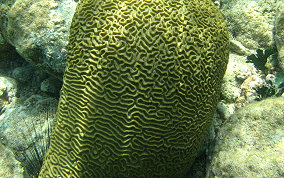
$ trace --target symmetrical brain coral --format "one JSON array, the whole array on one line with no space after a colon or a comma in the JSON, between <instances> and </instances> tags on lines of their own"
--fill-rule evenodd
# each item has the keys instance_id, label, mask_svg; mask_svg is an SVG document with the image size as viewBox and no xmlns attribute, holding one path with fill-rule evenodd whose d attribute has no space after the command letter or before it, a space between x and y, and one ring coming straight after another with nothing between
<instances>
[{"instance_id":1,"label":"symmetrical brain coral","mask_svg":"<svg viewBox=\"0 0 284 178\"><path fill-rule=\"evenodd\" d=\"M67 64L64 76L64 83L57 113L56 125L51 140L51 145L42 167L40 177L161 177L178 177L183 175L192 164L205 137L213 115L218 99L221 81L225 71L228 58L228 36L223 18L218 10L210 0L81 0L74 15L70 33Z\"/></svg>"}]
</instances>

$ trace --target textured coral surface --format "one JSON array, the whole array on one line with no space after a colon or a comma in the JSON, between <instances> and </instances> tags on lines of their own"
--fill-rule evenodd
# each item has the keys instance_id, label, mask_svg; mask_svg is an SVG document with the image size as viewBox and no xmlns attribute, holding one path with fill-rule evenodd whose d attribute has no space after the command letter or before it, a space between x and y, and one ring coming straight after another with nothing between
<instances>
[{"instance_id":1,"label":"textured coral surface","mask_svg":"<svg viewBox=\"0 0 284 178\"><path fill-rule=\"evenodd\" d=\"M228 57L228 36L222 16L212 2L208 0L186 0L182 1L168 0L129 0L125 1L111 0L82 0L78 5L71 27L68 50L67 65L64 76L64 83L57 115L57 123L40 177L64 177L68 176L83 177L178 177L184 174L193 162L210 126L213 113L217 104L221 81L225 71Z\"/></svg>"}]
</instances>

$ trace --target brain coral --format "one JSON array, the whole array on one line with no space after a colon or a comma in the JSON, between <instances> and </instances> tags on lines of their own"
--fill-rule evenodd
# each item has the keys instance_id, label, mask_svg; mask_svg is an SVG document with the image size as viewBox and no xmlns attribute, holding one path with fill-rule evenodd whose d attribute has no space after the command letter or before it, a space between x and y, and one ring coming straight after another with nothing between
<instances>
[{"instance_id":1,"label":"brain coral","mask_svg":"<svg viewBox=\"0 0 284 178\"><path fill-rule=\"evenodd\" d=\"M210 0L81 0L77 7L72 23L69 40L67 65L64 76L64 83L57 113L56 125L51 140L51 144L39 177L178 177L183 175L193 162L204 140L216 106L220 89L221 81L225 71L228 58L228 36L223 18L218 10Z\"/></svg>"}]
</instances>

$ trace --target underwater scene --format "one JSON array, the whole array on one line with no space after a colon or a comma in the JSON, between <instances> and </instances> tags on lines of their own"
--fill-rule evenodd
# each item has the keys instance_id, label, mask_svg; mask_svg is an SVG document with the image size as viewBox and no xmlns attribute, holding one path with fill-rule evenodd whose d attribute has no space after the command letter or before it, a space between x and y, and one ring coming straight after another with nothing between
<instances>
[{"instance_id":1,"label":"underwater scene","mask_svg":"<svg viewBox=\"0 0 284 178\"><path fill-rule=\"evenodd\" d=\"M0 178L70 177L87 178L219 178L227 177L242 178L284 178L284 4L284 0L60 0L0 0Z\"/></svg>"}]
</instances>

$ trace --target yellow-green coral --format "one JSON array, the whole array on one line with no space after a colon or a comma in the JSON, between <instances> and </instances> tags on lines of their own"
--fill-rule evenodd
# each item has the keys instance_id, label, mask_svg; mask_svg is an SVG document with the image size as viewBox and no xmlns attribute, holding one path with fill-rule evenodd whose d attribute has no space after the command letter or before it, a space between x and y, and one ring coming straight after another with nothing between
<instances>
[{"instance_id":1,"label":"yellow-green coral","mask_svg":"<svg viewBox=\"0 0 284 178\"><path fill-rule=\"evenodd\" d=\"M45 158L40 177L178 177L184 174L193 162L204 140L216 106L220 89L221 81L225 71L228 58L228 36L224 21L219 11L210 0L82 0L78 5L71 27L68 51L67 65L64 76L64 83L57 113L56 125L51 140L51 146Z\"/></svg>"}]
</instances>

